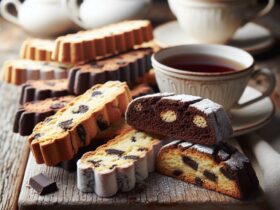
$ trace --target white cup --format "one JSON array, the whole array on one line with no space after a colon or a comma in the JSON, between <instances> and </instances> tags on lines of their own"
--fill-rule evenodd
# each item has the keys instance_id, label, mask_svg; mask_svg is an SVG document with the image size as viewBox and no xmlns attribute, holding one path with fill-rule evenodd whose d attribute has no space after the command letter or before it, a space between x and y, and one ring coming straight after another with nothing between
<instances>
[{"instance_id":1,"label":"white cup","mask_svg":"<svg viewBox=\"0 0 280 210\"><path fill-rule=\"evenodd\" d=\"M186 36L195 43L207 43L220 44L228 42L233 36L236 30L253 19L267 14L274 6L274 0L268 0L268 4L264 8L260 10L256 0L208 0L168 0L170 8L176 17L180 26L185 32Z\"/></svg>"},{"instance_id":2,"label":"white cup","mask_svg":"<svg viewBox=\"0 0 280 210\"><path fill-rule=\"evenodd\" d=\"M68 16L77 24L81 27L86 29L90 29L121 21L127 19L136 18L140 18L143 14L147 12L150 4L152 0L94 0L96 1L90 0L84 0L81 4L77 4L79 0L62 0L64 7L68 12Z\"/></svg>"},{"instance_id":3,"label":"white cup","mask_svg":"<svg viewBox=\"0 0 280 210\"><path fill-rule=\"evenodd\" d=\"M184 45L166 48L159 51L152 56L152 65L155 71L156 79L161 92L172 92L178 94L187 94L199 96L210 99L224 106L225 110L242 107L256 102L268 96L273 92L276 83L274 74L269 69L261 69L255 70L255 64L254 59L250 54L243 50L237 48L224 45L195 44L193 45ZM164 62L168 59L183 55L201 55L201 59L197 59L196 64L209 64L209 60L205 60L205 55L214 56L217 58L229 60L239 64L241 69L228 72L207 73L190 71L176 69L166 65ZM247 85L250 78L255 78L261 75L267 78L269 86L261 89L266 89L260 96L242 104L238 103ZM214 62L214 64L218 64L219 60Z\"/></svg>"},{"instance_id":4,"label":"white cup","mask_svg":"<svg viewBox=\"0 0 280 210\"><path fill-rule=\"evenodd\" d=\"M61 6L61 2L57 0L25 0L23 4L18 0L2 0L0 7L1 11L1 15L7 20L15 24L21 26L25 30L35 35L44 37L53 36L57 35L73 28L74 24L68 17L64 11ZM12 6L16 9L16 14L13 14L10 9L8 9Z\"/></svg>"}]
</instances>

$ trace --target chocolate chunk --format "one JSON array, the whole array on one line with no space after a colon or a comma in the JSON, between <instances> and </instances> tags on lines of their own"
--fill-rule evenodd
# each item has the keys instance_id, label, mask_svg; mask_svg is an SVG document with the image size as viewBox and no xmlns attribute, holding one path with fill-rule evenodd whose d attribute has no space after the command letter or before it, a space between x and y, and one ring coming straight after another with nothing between
<instances>
[{"instance_id":1,"label":"chocolate chunk","mask_svg":"<svg viewBox=\"0 0 280 210\"><path fill-rule=\"evenodd\" d=\"M43 121L48 122L50 122L53 118L52 117L48 117Z\"/></svg>"},{"instance_id":2,"label":"chocolate chunk","mask_svg":"<svg viewBox=\"0 0 280 210\"><path fill-rule=\"evenodd\" d=\"M122 156L124 152L124 151L116 149L107 149L105 150L107 154L111 155L115 155Z\"/></svg>"},{"instance_id":3,"label":"chocolate chunk","mask_svg":"<svg viewBox=\"0 0 280 210\"><path fill-rule=\"evenodd\" d=\"M184 172L178 169L176 169L171 173L175 176L179 176Z\"/></svg>"},{"instance_id":4,"label":"chocolate chunk","mask_svg":"<svg viewBox=\"0 0 280 210\"><path fill-rule=\"evenodd\" d=\"M96 160L98 161L93 160L89 160L86 162L89 162L93 164L95 168L96 167L99 167L100 166L100 162L102 162L102 160Z\"/></svg>"},{"instance_id":5,"label":"chocolate chunk","mask_svg":"<svg viewBox=\"0 0 280 210\"><path fill-rule=\"evenodd\" d=\"M87 112L89 109L87 105L80 105L79 107L73 110L72 111L73 114L78 114Z\"/></svg>"},{"instance_id":6,"label":"chocolate chunk","mask_svg":"<svg viewBox=\"0 0 280 210\"><path fill-rule=\"evenodd\" d=\"M71 129L71 125L73 121L73 119L69 119L71 120L67 120L59 123L59 127L63 128L61 129L67 130Z\"/></svg>"},{"instance_id":7,"label":"chocolate chunk","mask_svg":"<svg viewBox=\"0 0 280 210\"><path fill-rule=\"evenodd\" d=\"M37 192L41 195L43 195L47 194L52 193L58 190L56 183L57 182L55 182L51 180L43 174L41 173L37 175L30 178L29 183L30 186Z\"/></svg>"},{"instance_id":8,"label":"chocolate chunk","mask_svg":"<svg viewBox=\"0 0 280 210\"><path fill-rule=\"evenodd\" d=\"M101 115L97 117L96 121L98 126L101 131L102 131L108 128L109 127L108 123L104 120L102 116Z\"/></svg>"},{"instance_id":9,"label":"chocolate chunk","mask_svg":"<svg viewBox=\"0 0 280 210\"><path fill-rule=\"evenodd\" d=\"M141 147L136 150L138 151L148 151L148 148L142 147Z\"/></svg>"},{"instance_id":10,"label":"chocolate chunk","mask_svg":"<svg viewBox=\"0 0 280 210\"><path fill-rule=\"evenodd\" d=\"M135 136L132 136L131 140L132 142L136 142L137 141Z\"/></svg>"},{"instance_id":11,"label":"chocolate chunk","mask_svg":"<svg viewBox=\"0 0 280 210\"><path fill-rule=\"evenodd\" d=\"M214 182L218 181L217 180L217 176L213 173L208 170L204 170L204 172L203 173L206 178Z\"/></svg>"},{"instance_id":12,"label":"chocolate chunk","mask_svg":"<svg viewBox=\"0 0 280 210\"><path fill-rule=\"evenodd\" d=\"M58 102L53 104L49 107L52 109L60 109L64 107L66 105L64 103Z\"/></svg>"},{"instance_id":13,"label":"chocolate chunk","mask_svg":"<svg viewBox=\"0 0 280 210\"><path fill-rule=\"evenodd\" d=\"M139 158L139 156L133 155L129 155L122 157L125 159L138 160Z\"/></svg>"},{"instance_id":14,"label":"chocolate chunk","mask_svg":"<svg viewBox=\"0 0 280 210\"><path fill-rule=\"evenodd\" d=\"M83 144L84 146L86 143L86 131L83 125L82 126L81 124L77 126L77 133L79 137L81 140L81 141Z\"/></svg>"},{"instance_id":15,"label":"chocolate chunk","mask_svg":"<svg viewBox=\"0 0 280 210\"><path fill-rule=\"evenodd\" d=\"M100 91L95 91L92 93L92 97L99 96L97 95L102 95L102 92Z\"/></svg>"},{"instance_id":16,"label":"chocolate chunk","mask_svg":"<svg viewBox=\"0 0 280 210\"><path fill-rule=\"evenodd\" d=\"M235 175L234 171L233 171L226 167L222 167L221 169L220 167L220 172L226 177L231 180L235 180Z\"/></svg>"},{"instance_id":17,"label":"chocolate chunk","mask_svg":"<svg viewBox=\"0 0 280 210\"><path fill-rule=\"evenodd\" d=\"M112 169L116 167L118 165L114 164L110 167L108 168L111 169Z\"/></svg>"},{"instance_id":18,"label":"chocolate chunk","mask_svg":"<svg viewBox=\"0 0 280 210\"><path fill-rule=\"evenodd\" d=\"M41 137L41 135L42 134L38 133L34 135L33 139L36 139Z\"/></svg>"},{"instance_id":19,"label":"chocolate chunk","mask_svg":"<svg viewBox=\"0 0 280 210\"><path fill-rule=\"evenodd\" d=\"M203 185L203 181L198 177L195 178L195 183L196 185L201 187Z\"/></svg>"},{"instance_id":20,"label":"chocolate chunk","mask_svg":"<svg viewBox=\"0 0 280 210\"><path fill-rule=\"evenodd\" d=\"M190 158L191 157L183 156L182 157L182 161L187 165L193 169L196 170L198 169L198 163Z\"/></svg>"}]
</instances>

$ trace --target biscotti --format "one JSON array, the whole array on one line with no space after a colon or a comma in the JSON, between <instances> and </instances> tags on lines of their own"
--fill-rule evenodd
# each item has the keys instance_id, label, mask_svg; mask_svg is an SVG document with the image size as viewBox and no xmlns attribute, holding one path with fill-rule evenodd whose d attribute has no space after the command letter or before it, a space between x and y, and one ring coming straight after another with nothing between
<instances>
[{"instance_id":1,"label":"biscotti","mask_svg":"<svg viewBox=\"0 0 280 210\"><path fill-rule=\"evenodd\" d=\"M58 79L62 79L67 78L68 74L68 70L71 66L52 62L44 62L28 60L9 60L4 63L2 70L2 77L3 81L17 85L20 85L24 83L28 80L41 80Z\"/></svg>"},{"instance_id":2,"label":"biscotti","mask_svg":"<svg viewBox=\"0 0 280 210\"><path fill-rule=\"evenodd\" d=\"M125 81L130 86L135 85L139 78L146 74L151 68L150 57L152 53L152 48L141 48L143 49L134 50L104 59L96 61L94 61L84 64L76 66L70 70L69 76L68 87L70 93L72 94L79 95L83 93L92 86L96 84L102 84L110 80L114 80Z\"/></svg>"},{"instance_id":3,"label":"biscotti","mask_svg":"<svg viewBox=\"0 0 280 210\"><path fill-rule=\"evenodd\" d=\"M95 85L84 94L76 98L62 109L38 124L37 124L32 133L28 138L32 152L37 163L45 163L46 165L53 166L58 164L59 162L72 159L77 152L79 148L89 145L100 132L106 129L115 122L120 120L124 114L128 104L130 102L131 98L129 90L126 84L118 81L111 81L101 85Z\"/></svg>"},{"instance_id":4,"label":"biscotti","mask_svg":"<svg viewBox=\"0 0 280 210\"><path fill-rule=\"evenodd\" d=\"M77 33L64 36L62 36L56 39L55 44L54 51L52 55L52 59L64 63L74 63L93 60L101 56L101 57L127 51L128 50L133 49L134 45L141 44L145 42L151 41L153 38L151 23L147 20L135 20L133 21L126 21L114 24L97 29L86 31L81 31Z\"/></svg>"},{"instance_id":5,"label":"biscotti","mask_svg":"<svg viewBox=\"0 0 280 210\"><path fill-rule=\"evenodd\" d=\"M136 86L131 89L131 95L133 99L146 95L154 93L153 89L149 86L145 84L140 84Z\"/></svg>"},{"instance_id":6,"label":"biscotti","mask_svg":"<svg viewBox=\"0 0 280 210\"><path fill-rule=\"evenodd\" d=\"M249 196L250 194L258 189L259 183L255 173L247 157L232 146L221 142L210 147L205 146L182 141L176 141L164 146L160 151L157 160L157 171L165 175L170 176L201 187L219 192L239 199L243 199Z\"/></svg>"},{"instance_id":7,"label":"biscotti","mask_svg":"<svg viewBox=\"0 0 280 210\"><path fill-rule=\"evenodd\" d=\"M24 103L33 101L42 100L49 98L65 96L69 95L69 93L67 87L67 79L60 79L58 80L44 80L40 81L34 80L27 81L26 83L22 85L20 100L20 104L24 104Z\"/></svg>"},{"instance_id":8,"label":"biscotti","mask_svg":"<svg viewBox=\"0 0 280 210\"><path fill-rule=\"evenodd\" d=\"M36 124L42 121L49 116L53 115L56 111L62 108L72 100L74 99L74 96L63 96L65 97L51 98L39 101L35 101L26 103L19 107L16 113L14 121L13 132L18 133L23 136L29 135L33 132L32 131Z\"/></svg>"},{"instance_id":9,"label":"biscotti","mask_svg":"<svg viewBox=\"0 0 280 210\"><path fill-rule=\"evenodd\" d=\"M203 99L200 97L188 95L176 95L167 93L163 94L154 94L140 97L133 100L129 105L126 114L126 119L127 123L137 129L156 134L164 135L173 138L175 138L205 145L211 145L222 140L223 140L231 135L232 131L231 123L229 118L221 105L216 104L208 99Z\"/></svg>"},{"instance_id":10,"label":"biscotti","mask_svg":"<svg viewBox=\"0 0 280 210\"><path fill-rule=\"evenodd\" d=\"M54 42L53 40L39 39L28 39L24 41L21 47L20 53L20 57L23 59L26 59L38 61L51 61L51 57L54 47Z\"/></svg>"},{"instance_id":11,"label":"biscotti","mask_svg":"<svg viewBox=\"0 0 280 210\"><path fill-rule=\"evenodd\" d=\"M109 197L115 195L119 191L125 192L131 190L135 187L135 183L142 181L148 177L148 173L154 171L155 167L155 161L157 153L161 146L161 141L143 132L132 129L128 129L128 130L111 140L106 144L97 148L95 151L86 153L77 163L77 188L83 192L95 192L98 196L105 197Z\"/></svg>"}]
</instances>

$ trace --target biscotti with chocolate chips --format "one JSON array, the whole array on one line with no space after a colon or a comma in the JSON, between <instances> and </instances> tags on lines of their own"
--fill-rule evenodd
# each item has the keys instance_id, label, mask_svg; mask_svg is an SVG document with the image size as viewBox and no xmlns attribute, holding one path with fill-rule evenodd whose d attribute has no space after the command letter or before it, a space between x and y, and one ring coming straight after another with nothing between
<instances>
[{"instance_id":1,"label":"biscotti with chocolate chips","mask_svg":"<svg viewBox=\"0 0 280 210\"><path fill-rule=\"evenodd\" d=\"M53 40L41 39L35 39L31 38L33 39L26 39L23 43L21 47L20 53L20 57L23 59L35 60L36 61L52 61L51 56L53 52L54 48L54 42Z\"/></svg>"},{"instance_id":2,"label":"biscotti with chocolate chips","mask_svg":"<svg viewBox=\"0 0 280 210\"><path fill-rule=\"evenodd\" d=\"M40 80L42 81L32 80L28 81L22 85L20 100L20 104L25 104L23 103L39 100L43 100L49 98L65 96L69 95L69 93L67 87L67 79L60 79L56 80Z\"/></svg>"},{"instance_id":3,"label":"biscotti with chocolate chips","mask_svg":"<svg viewBox=\"0 0 280 210\"><path fill-rule=\"evenodd\" d=\"M74 155L78 152L79 148L89 145L99 133L106 129L113 123L118 121L123 117L128 104L131 99L130 93L127 85L118 81L110 81L102 85L95 85L84 94L76 98L62 109L38 124L37 124L32 133L28 138L31 150L37 163L45 163L46 165L53 166L63 161L72 159Z\"/></svg>"},{"instance_id":4,"label":"biscotti with chocolate chips","mask_svg":"<svg viewBox=\"0 0 280 210\"><path fill-rule=\"evenodd\" d=\"M136 84L139 78L143 77L151 68L151 64L150 59L152 52L151 48L144 48L136 50L131 50L127 52L114 56L100 60L96 61L92 61L81 65L76 66L70 70L68 84L68 89L71 94L79 95L83 93L92 86L96 84L102 84L108 81L113 80L117 80L125 82L131 87L131 86Z\"/></svg>"},{"instance_id":5,"label":"biscotti with chocolate chips","mask_svg":"<svg viewBox=\"0 0 280 210\"><path fill-rule=\"evenodd\" d=\"M160 151L157 160L157 171L164 175L170 176L175 178L207 189L216 191L238 199L244 199L259 188L259 182L248 158L233 147L227 144L221 142L210 147L178 140L164 146Z\"/></svg>"},{"instance_id":6,"label":"biscotti with chocolate chips","mask_svg":"<svg viewBox=\"0 0 280 210\"><path fill-rule=\"evenodd\" d=\"M156 134L161 134L169 137L206 145L212 145L230 136L232 132L231 122L230 122L229 118L221 105L215 103L208 99L203 99L200 97L188 95L177 95L170 93L163 93L161 94L154 94L141 97L134 99L129 105L126 114L126 120L128 124L137 129Z\"/></svg>"},{"instance_id":7,"label":"biscotti with chocolate chips","mask_svg":"<svg viewBox=\"0 0 280 210\"><path fill-rule=\"evenodd\" d=\"M2 80L8 83L14 84L16 85L20 85L24 83L28 80L40 80L59 79L63 79L67 78L68 74L68 70L71 66L52 62L48 62L46 61L44 62L28 60L22 60L14 59L16 60L11 60L5 61L5 62L2 69Z\"/></svg>"},{"instance_id":8,"label":"biscotti with chocolate chips","mask_svg":"<svg viewBox=\"0 0 280 210\"><path fill-rule=\"evenodd\" d=\"M13 132L18 133L23 136L30 135L36 124L42 121L49 116L53 115L56 111L62 108L72 100L74 99L74 96L66 96L62 97L58 97L46 99L45 100L28 102L20 106L17 111L15 117L14 121Z\"/></svg>"},{"instance_id":9,"label":"biscotti with chocolate chips","mask_svg":"<svg viewBox=\"0 0 280 210\"><path fill-rule=\"evenodd\" d=\"M148 177L148 173L154 171L155 167L155 161L157 153L161 146L161 141L150 135L133 129L129 129L112 140L107 143L97 148L95 151L86 153L77 163L77 188L83 192L95 192L98 196L105 197L109 197L114 195L119 191L126 192L131 190L135 187L135 183L142 181Z\"/></svg>"},{"instance_id":10,"label":"biscotti with chocolate chips","mask_svg":"<svg viewBox=\"0 0 280 210\"><path fill-rule=\"evenodd\" d=\"M54 50L52 55L52 59L64 63L75 63L93 60L97 58L124 52L131 49L135 46L152 40L153 38L152 27L150 21L146 20L133 20L131 21L125 21L100 28L86 31L81 31L77 33L65 35L60 37L55 40L55 45Z\"/></svg>"}]
</instances>

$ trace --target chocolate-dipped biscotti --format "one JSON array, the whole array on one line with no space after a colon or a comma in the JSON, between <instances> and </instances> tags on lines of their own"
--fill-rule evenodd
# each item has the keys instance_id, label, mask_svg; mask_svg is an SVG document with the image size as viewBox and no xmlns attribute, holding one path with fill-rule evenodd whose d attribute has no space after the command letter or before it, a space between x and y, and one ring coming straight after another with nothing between
<instances>
[{"instance_id":1,"label":"chocolate-dipped biscotti","mask_svg":"<svg viewBox=\"0 0 280 210\"><path fill-rule=\"evenodd\" d=\"M69 103L70 101L74 99L74 96L66 96L62 97L58 97L46 99L45 100L28 102L24 104L19 107L15 116L13 130L13 132L18 133L23 136L30 135L36 124L42 121L46 118L52 115L58 110L65 107L65 105Z\"/></svg>"},{"instance_id":2,"label":"chocolate-dipped biscotti","mask_svg":"<svg viewBox=\"0 0 280 210\"><path fill-rule=\"evenodd\" d=\"M230 136L232 129L229 118L221 105L216 104L208 99L203 99L200 97L188 95L176 95L168 93L164 93L160 94L154 94L141 97L134 99L129 105L126 114L126 120L128 124L137 129L152 133L193 142L205 145L212 145Z\"/></svg>"},{"instance_id":3,"label":"chocolate-dipped biscotti","mask_svg":"<svg viewBox=\"0 0 280 210\"><path fill-rule=\"evenodd\" d=\"M56 80L44 80L40 81L34 80L27 81L22 87L21 91L20 104L24 104L24 103L33 101L42 100L49 98L65 96L69 95L69 93L67 87L67 79L60 79Z\"/></svg>"},{"instance_id":4,"label":"chocolate-dipped biscotti","mask_svg":"<svg viewBox=\"0 0 280 210\"><path fill-rule=\"evenodd\" d=\"M77 181L78 189L84 192L95 192L98 196L107 197L113 196L119 190L124 192L132 190L135 186L136 182L142 181L148 177L148 173L154 171L155 161L157 153L161 146L161 141L143 132L132 129L129 129L112 140L107 143L97 148L95 151L84 154L77 164Z\"/></svg>"},{"instance_id":5,"label":"chocolate-dipped biscotti","mask_svg":"<svg viewBox=\"0 0 280 210\"><path fill-rule=\"evenodd\" d=\"M83 93L92 86L96 84L102 84L110 80L114 80L125 81L130 86L135 85L139 78L146 74L151 68L150 57L152 53L152 48L142 48L142 49L127 51L129 52L124 53L97 61L93 61L88 63L76 66L70 70L69 76L68 89L71 94L79 95Z\"/></svg>"},{"instance_id":6,"label":"chocolate-dipped biscotti","mask_svg":"<svg viewBox=\"0 0 280 210\"><path fill-rule=\"evenodd\" d=\"M233 147L227 144L221 142L210 147L177 140L165 146L160 150L157 160L157 171L165 175L170 176L201 187L219 192L241 200L247 197L259 187L259 182L248 158Z\"/></svg>"},{"instance_id":7,"label":"chocolate-dipped biscotti","mask_svg":"<svg viewBox=\"0 0 280 210\"><path fill-rule=\"evenodd\" d=\"M88 61L93 60L100 56L102 57L115 54L126 51L132 49L135 45L150 41L153 39L152 28L150 21L146 20L135 20L131 21L126 21L106 26L101 28L85 31L81 31L77 33L65 35L60 37L55 40L55 45L54 50L52 55L52 59L64 63L76 63L84 61Z\"/></svg>"},{"instance_id":8,"label":"chocolate-dipped biscotti","mask_svg":"<svg viewBox=\"0 0 280 210\"><path fill-rule=\"evenodd\" d=\"M51 57L54 47L54 41L45 39L37 39L31 38L33 39L26 39L23 43L21 47L20 53L20 57L23 59L35 60L36 61L51 61Z\"/></svg>"},{"instance_id":9,"label":"chocolate-dipped biscotti","mask_svg":"<svg viewBox=\"0 0 280 210\"><path fill-rule=\"evenodd\" d=\"M16 85L20 85L24 83L28 80L40 80L59 79L63 79L67 78L68 74L68 70L71 66L52 62L48 62L46 61L44 62L28 60L20 60L14 59L16 60L11 60L5 61L5 62L2 69L2 80L8 83L11 83Z\"/></svg>"},{"instance_id":10,"label":"chocolate-dipped biscotti","mask_svg":"<svg viewBox=\"0 0 280 210\"><path fill-rule=\"evenodd\" d=\"M101 85L96 85L94 86L81 96L77 97L70 103L58 111L53 115L36 125L32 133L28 138L31 150L37 163L44 163L50 166L54 166L63 161L72 159L74 155L78 152L79 148L89 145L100 132L108 128L112 124L120 120L124 114L128 104L130 102L131 98L129 90L126 84L118 81L111 81Z\"/></svg>"}]
</instances>

